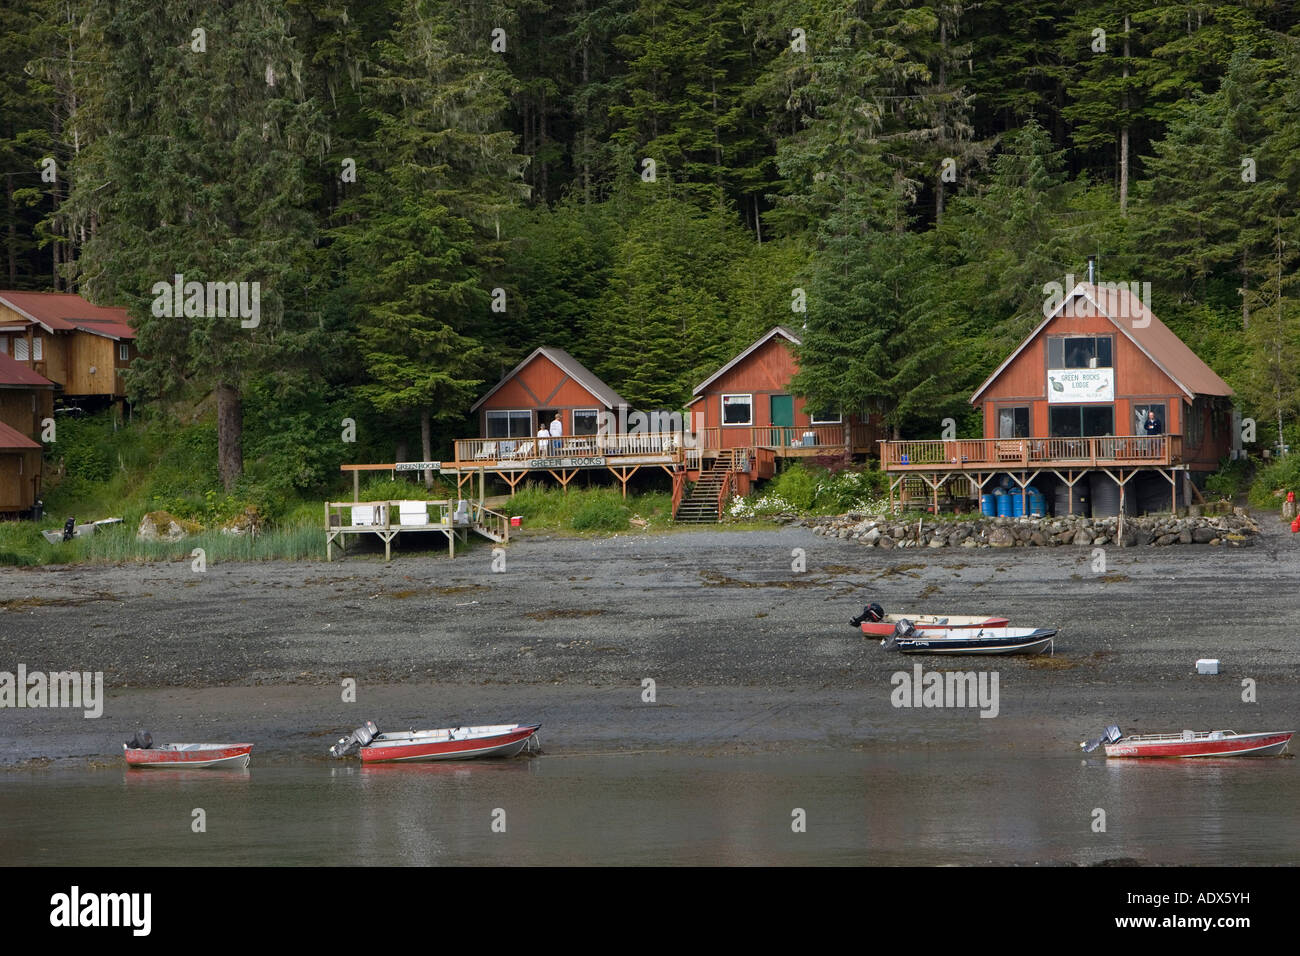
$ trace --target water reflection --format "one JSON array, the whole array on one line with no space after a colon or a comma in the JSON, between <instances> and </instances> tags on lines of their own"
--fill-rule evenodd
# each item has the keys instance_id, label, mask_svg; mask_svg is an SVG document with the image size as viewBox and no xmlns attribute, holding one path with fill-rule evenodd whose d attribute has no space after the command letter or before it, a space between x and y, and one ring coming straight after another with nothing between
<instances>
[{"instance_id":1,"label":"water reflection","mask_svg":"<svg viewBox=\"0 0 1300 956\"><path fill-rule=\"evenodd\" d=\"M1250 864L1293 863L1300 855L1300 822L1293 810L1297 766L1292 760L1121 761L933 750L916 753L839 753L679 756L660 754L378 765L268 762L244 771L201 770L100 772L72 767L0 774L0 857L10 864L460 864L563 863L868 864L1092 863L1124 857L1151 863ZM205 811L207 832L195 835L189 828L195 807ZM1106 832L1092 829L1097 808L1106 811ZM796 809L807 819L803 833L792 826Z\"/></svg>"}]
</instances>

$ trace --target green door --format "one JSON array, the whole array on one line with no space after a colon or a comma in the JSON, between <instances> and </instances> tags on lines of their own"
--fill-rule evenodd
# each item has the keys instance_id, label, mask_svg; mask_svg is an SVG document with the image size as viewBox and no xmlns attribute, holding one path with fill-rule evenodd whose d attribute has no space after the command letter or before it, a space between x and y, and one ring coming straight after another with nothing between
<instances>
[{"instance_id":1,"label":"green door","mask_svg":"<svg viewBox=\"0 0 1300 956\"><path fill-rule=\"evenodd\" d=\"M793 395L770 395L771 428L770 444L782 447L789 446L793 439L794 412Z\"/></svg>"}]
</instances>

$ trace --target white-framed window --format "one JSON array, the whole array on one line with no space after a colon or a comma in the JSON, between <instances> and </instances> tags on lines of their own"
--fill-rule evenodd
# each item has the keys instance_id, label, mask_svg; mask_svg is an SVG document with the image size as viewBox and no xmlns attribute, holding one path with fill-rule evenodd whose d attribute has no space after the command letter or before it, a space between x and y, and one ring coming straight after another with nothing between
<instances>
[{"instance_id":1,"label":"white-framed window","mask_svg":"<svg viewBox=\"0 0 1300 956\"><path fill-rule=\"evenodd\" d=\"M820 412L809 412L810 425L834 425L843 424L841 413L833 413L829 410L823 410Z\"/></svg>"},{"instance_id":2,"label":"white-framed window","mask_svg":"<svg viewBox=\"0 0 1300 956\"><path fill-rule=\"evenodd\" d=\"M721 399L721 421L723 425L747 426L753 424L753 394L722 394Z\"/></svg>"},{"instance_id":3,"label":"white-framed window","mask_svg":"<svg viewBox=\"0 0 1300 956\"><path fill-rule=\"evenodd\" d=\"M599 418L599 409L593 408L589 409L574 409L572 415L574 436L593 436L597 434Z\"/></svg>"},{"instance_id":4,"label":"white-framed window","mask_svg":"<svg viewBox=\"0 0 1300 956\"><path fill-rule=\"evenodd\" d=\"M37 335L33 340L33 361L43 361L43 338Z\"/></svg>"},{"instance_id":5,"label":"white-framed window","mask_svg":"<svg viewBox=\"0 0 1300 956\"><path fill-rule=\"evenodd\" d=\"M532 436L531 425L531 414L529 410L490 410L485 413L487 431L486 438L527 438Z\"/></svg>"},{"instance_id":6,"label":"white-framed window","mask_svg":"<svg viewBox=\"0 0 1300 956\"><path fill-rule=\"evenodd\" d=\"M125 362L129 360L129 346L125 343L119 343L119 361Z\"/></svg>"}]
</instances>

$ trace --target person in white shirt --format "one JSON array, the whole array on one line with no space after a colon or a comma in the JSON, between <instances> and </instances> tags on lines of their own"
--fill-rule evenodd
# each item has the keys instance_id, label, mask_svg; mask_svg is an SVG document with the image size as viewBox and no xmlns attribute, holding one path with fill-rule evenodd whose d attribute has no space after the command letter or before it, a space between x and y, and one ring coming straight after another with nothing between
<instances>
[{"instance_id":1,"label":"person in white shirt","mask_svg":"<svg viewBox=\"0 0 1300 956\"><path fill-rule=\"evenodd\" d=\"M554 439L562 439L563 435L563 427L561 418L561 414L557 411L550 425L549 432L550 436ZM552 441L552 455L558 455L562 448L562 441Z\"/></svg>"},{"instance_id":2,"label":"person in white shirt","mask_svg":"<svg viewBox=\"0 0 1300 956\"><path fill-rule=\"evenodd\" d=\"M545 457L547 454L550 433L545 422L540 422L537 434L536 453L537 457Z\"/></svg>"}]
</instances>

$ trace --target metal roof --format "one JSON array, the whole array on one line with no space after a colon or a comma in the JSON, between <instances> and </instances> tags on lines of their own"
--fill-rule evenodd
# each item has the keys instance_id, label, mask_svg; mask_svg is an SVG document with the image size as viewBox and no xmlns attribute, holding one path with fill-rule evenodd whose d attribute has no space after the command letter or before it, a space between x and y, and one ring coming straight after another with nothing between
<instances>
[{"instance_id":1,"label":"metal roof","mask_svg":"<svg viewBox=\"0 0 1300 956\"><path fill-rule=\"evenodd\" d=\"M49 388L54 387L54 383L37 373L26 365L0 352L0 387Z\"/></svg>"},{"instance_id":2,"label":"metal roof","mask_svg":"<svg viewBox=\"0 0 1300 956\"><path fill-rule=\"evenodd\" d=\"M93 305L79 295L67 293L0 291L0 302L31 321L42 326L48 332L83 331L116 340L136 338L136 334L129 324L128 312L125 308L97 306Z\"/></svg>"},{"instance_id":3,"label":"metal roof","mask_svg":"<svg viewBox=\"0 0 1300 956\"><path fill-rule=\"evenodd\" d=\"M1080 282L1063 299L1060 305L1042 321L976 391L969 400L974 405L982 394L1040 333L1074 298L1083 298L1139 348L1145 355L1192 400L1198 395L1231 396L1234 391L1126 287Z\"/></svg>"},{"instance_id":4,"label":"metal roof","mask_svg":"<svg viewBox=\"0 0 1300 956\"><path fill-rule=\"evenodd\" d=\"M8 450L17 449L25 450L36 449L42 449L41 445L10 426L0 421L0 449Z\"/></svg>"}]
</instances>

